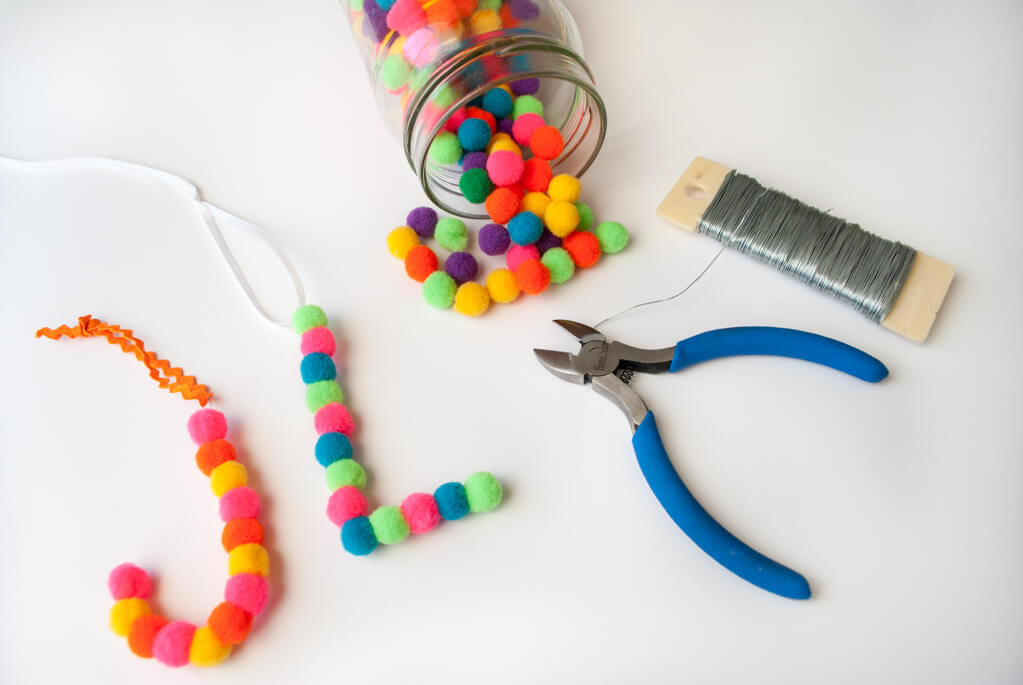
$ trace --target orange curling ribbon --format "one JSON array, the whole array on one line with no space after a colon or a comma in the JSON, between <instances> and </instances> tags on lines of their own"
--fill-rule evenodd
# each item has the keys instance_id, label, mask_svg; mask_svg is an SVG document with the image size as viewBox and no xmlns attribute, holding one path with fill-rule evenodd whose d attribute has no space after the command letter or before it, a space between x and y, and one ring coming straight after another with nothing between
<instances>
[{"instance_id":1,"label":"orange curling ribbon","mask_svg":"<svg viewBox=\"0 0 1023 685\"><path fill-rule=\"evenodd\" d=\"M148 368L150 377L158 383L161 388L167 389L172 393L180 393L185 400L197 400L201 406L205 406L213 396L205 385L198 384L193 376L185 375L181 368L174 367L166 360L159 359L155 353L146 350L142 340L134 336L131 330L112 325L86 315L79 317L79 324L74 327L63 325L55 329L41 328L35 333L36 337L46 337L52 340L57 340L61 338L105 337L110 344L118 345L125 353L133 355Z\"/></svg>"}]
</instances>

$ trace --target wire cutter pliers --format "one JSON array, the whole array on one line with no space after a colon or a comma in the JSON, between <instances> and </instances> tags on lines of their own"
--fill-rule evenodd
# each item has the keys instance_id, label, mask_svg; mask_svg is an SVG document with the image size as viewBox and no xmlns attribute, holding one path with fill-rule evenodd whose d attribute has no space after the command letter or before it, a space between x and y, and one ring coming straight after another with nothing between
<instances>
[{"instance_id":1,"label":"wire cutter pliers","mask_svg":"<svg viewBox=\"0 0 1023 685\"><path fill-rule=\"evenodd\" d=\"M540 349L533 350L541 364L553 374L569 382L592 385L593 389L623 410L634 433L632 442L642 472L654 494L671 518L702 550L730 571L762 589L793 599L807 599L811 595L809 584L802 575L762 555L738 539L712 518L693 496L675 470L663 446L654 415L628 383L636 372L655 373L676 372L701 362L724 357L744 355L771 355L800 359L828 366L868 382L879 382L888 376L888 370L878 359L845 343L815 334L791 329L768 327L738 327L713 330L683 340L672 347L650 350L609 341L596 329L574 321L556 320L557 324L575 337L582 346L578 354Z\"/></svg>"}]
</instances>

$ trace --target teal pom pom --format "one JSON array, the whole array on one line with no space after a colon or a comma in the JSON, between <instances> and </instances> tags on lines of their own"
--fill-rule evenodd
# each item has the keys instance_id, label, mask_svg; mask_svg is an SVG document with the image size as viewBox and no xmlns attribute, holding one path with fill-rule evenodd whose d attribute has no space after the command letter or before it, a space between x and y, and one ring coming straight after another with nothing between
<instances>
[{"instance_id":1,"label":"teal pom pom","mask_svg":"<svg viewBox=\"0 0 1023 685\"><path fill-rule=\"evenodd\" d=\"M378 542L375 536L372 526L368 517L362 516L347 520L342 527L340 535L342 544L345 550L354 555L360 556L369 555L377 546Z\"/></svg>"},{"instance_id":2,"label":"teal pom pom","mask_svg":"<svg viewBox=\"0 0 1023 685\"><path fill-rule=\"evenodd\" d=\"M353 455L353 451L351 443L348 437L342 433L334 432L329 432L321 435L318 439L315 448L315 455L318 462L325 468L342 459L351 459Z\"/></svg>"},{"instance_id":3,"label":"teal pom pom","mask_svg":"<svg viewBox=\"0 0 1023 685\"><path fill-rule=\"evenodd\" d=\"M487 92L484 96L483 101L483 109L493 114L496 119L502 119L507 117L513 113L513 100L511 95L505 90L497 88Z\"/></svg>"},{"instance_id":4,"label":"teal pom pom","mask_svg":"<svg viewBox=\"0 0 1023 685\"><path fill-rule=\"evenodd\" d=\"M492 474L485 472L478 472L473 474L466 480L464 487L469 509L473 513L483 513L491 511L499 505L502 499L503 491L501 484Z\"/></svg>"},{"instance_id":5,"label":"teal pom pom","mask_svg":"<svg viewBox=\"0 0 1023 685\"><path fill-rule=\"evenodd\" d=\"M445 520L457 520L468 514L470 510L465 487L460 483L452 482L441 485L434 493L434 497L441 515Z\"/></svg>"},{"instance_id":6,"label":"teal pom pom","mask_svg":"<svg viewBox=\"0 0 1023 685\"><path fill-rule=\"evenodd\" d=\"M300 366L300 370L303 382L307 384L328 380L334 380L337 375L335 366L330 356L323 353L311 353L303 358Z\"/></svg>"},{"instance_id":7,"label":"teal pom pom","mask_svg":"<svg viewBox=\"0 0 1023 685\"><path fill-rule=\"evenodd\" d=\"M296 333L301 335L313 328L327 325L327 319L325 314L321 308L315 305L305 305L297 309L292 316L291 320L292 326Z\"/></svg>"}]
</instances>

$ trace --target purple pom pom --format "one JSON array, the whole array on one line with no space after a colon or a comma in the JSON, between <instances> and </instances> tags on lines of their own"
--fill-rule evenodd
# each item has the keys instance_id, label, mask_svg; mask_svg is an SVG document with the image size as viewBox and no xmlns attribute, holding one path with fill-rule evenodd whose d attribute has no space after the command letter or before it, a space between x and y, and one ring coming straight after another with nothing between
<instances>
[{"instance_id":1,"label":"purple pom pom","mask_svg":"<svg viewBox=\"0 0 1023 685\"><path fill-rule=\"evenodd\" d=\"M363 31L368 38L377 42L382 41L389 31L387 24L387 13L373 0L364 0L363 8L365 13L365 20L363 26Z\"/></svg>"},{"instance_id":2,"label":"purple pom pom","mask_svg":"<svg viewBox=\"0 0 1023 685\"><path fill-rule=\"evenodd\" d=\"M537 18L540 13L540 7L530 0L511 0L509 4L511 13L514 17L520 20L529 20Z\"/></svg>"},{"instance_id":3,"label":"purple pom pom","mask_svg":"<svg viewBox=\"0 0 1023 685\"><path fill-rule=\"evenodd\" d=\"M533 95L539 90L540 82L539 78L527 78L511 82L510 86L515 95Z\"/></svg>"},{"instance_id":4,"label":"purple pom pom","mask_svg":"<svg viewBox=\"0 0 1023 685\"><path fill-rule=\"evenodd\" d=\"M508 135L512 135L512 130L514 123L514 119L508 117L501 119L498 123L498 131L504 133Z\"/></svg>"},{"instance_id":5,"label":"purple pom pom","mask_svg":"<svg viewBox=\"0 0 1023 685\"><path fill-rule=\"evenodd\" d=\"M445 270L449 276L453 278L458 285L475 279L478 272L478 265L476 260L469 252L454 252L448 256L445 262Z\"/></svg>"},{"instance_id":6,"label":"purple pom pom","mask_svg":"<svg viewBox=\"0 0 1023 685\"><path fill-rule=\"evenodd\" d=\"M478 242L481 249L486 255L499 255L504 253L508 250L510 243L510 237L507 229L499 224L490 223L484 226L479 230L478 237Z\"/></svg>"},{"instance_id":7,"label":"purple pom pom","mask_svg":"<svg viewBox=\"0 0 1023 685\"><path fill-rule=\"evenodd\" d=\"M422 206L414 209L408 214L406 222L421 238L429 238L433 236L438 219L436 211L429 207Z\"/></svg>"},{"instance_id":8,"label":"purple pom pom","mask_svg":"<svg viewBox=\"0 0 1023 685\"><path fill-rule=\"evenodd\" d=\"M562 239L552 233L549 229L545 228L540 238L535 243L541 254L545 253L546 251L555 247L561 247L563 243Z\"/></svg>"},{"instance_id":9,"label":"purple pom pom","mask_svg":"<svg viewBox=\"0 0 1023 685\"><path fill-rule=\"evenodd\" d=\"M480 168L485 169L488 156L486 152L482 151L474 151L468 153L463 157L462 162L463 171L468 171L472 169Z\"/></svg>"}]
</instances>

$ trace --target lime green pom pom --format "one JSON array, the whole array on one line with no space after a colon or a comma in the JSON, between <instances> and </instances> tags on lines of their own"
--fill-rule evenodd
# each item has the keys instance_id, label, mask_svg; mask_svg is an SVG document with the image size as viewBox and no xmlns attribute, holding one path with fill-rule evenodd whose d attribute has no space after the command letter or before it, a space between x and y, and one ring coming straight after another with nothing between
<instances>
[{"instance_id":1,"label":"lime green pom pom","mask_svg":"<svg viewBox=\"0 0 1023 685\"><path fill-rule=\"evenodd\" d=\"M328 404L333 403L343 403L344 398L342 390L335 380L324 380L307 385L305 400L308 408L310 412L315 413Z\"/></svg>"},{"instance_id":2,"label":"lime green pom pom","mask_svg":"<svg viewBox=\"0 0 1023 685\"><path fill-rule=\"evenodd\" d=\"M369 520L376 538L381 544L395 544L407 538L410 532L409 525L399 506L383 506L370 513Z\"/></svg>"},{"instance_id":3,"label":"lime green pom pom","mask_svg":"<svg viewBox=\"0 0 1023 685\"><path fill-rule=\"evenodd\" d=\"M480 0L478 4L478 10L484 10L499 11L501 8L501 0Z\"/></svg>"},{"instance_id":4,"label":"lime green pom pom","mask_svg":"<svg viewBox=\"0 0 1023 685\"><path fill-rule=\"evenodd\" d=\"M380 71L380 80L386 89L393 91L398 90L407 84L411 73L411 68L408 62L399 54L391 54L383 61Z\"/></svg>"},{"instance_id":5,"label":"lime green pom pom","mask_svg":"<svg viewBox=\"0 0 1023 685\"><path fill-rule=\"evenodd\" d=\"M333 492L342 487L353 486L361 490L366 486L367 478L363 467L353 459L339 459L326 468L326 480L329 491Z\"/></svg>"},{"instance_id":6,"label":"lime green pom pom","mask_svg":"<svg viewBox=\"0 0 1023 685\"><path fill-rule=\"evenodd\" d=\"M434 271L426 280L423 285L423 297L428 304L438 309L448 309L453 305L457 289L457 285L452 277L443 271Z\"/></svg>"},{"instance_id":7,"label":"lime green pom pom","mask_svg":"<svg viewBox=\"0 0 1023 685\"><path fill-rule=\"evenodd\" d=\"M541 258L541 262L547 267L550 272L552 283L559 284L566 282L574 275L575 269L575 264L570 254L564 248L558 247L548 249Z\"/></svg>"},{"instance_id":8,"label":"lime green pom pom","mask_svg":"<svg viewBox=\"0 0 1023 685\"><path fill-rule=\"evenodd\" d=\"M300 335L313 328L327 325L327 319L325 314L321 308L315 305L305 305L297 309L292 316L291 321L294 331Z\"/></svg>"},{"instance_id":9,"label":"lime green pom pom","mask_svg":"<svg viewBox=\"0 0 1023 685\"><path fill-rule=\"evenodd\" d=\"M580 219L576 230L588 230L592 227L594 220L594 214L591 208L586 204L579 201L576 205Z\"/></svg>"},{"instance_id":10,"label":"lime green pom pom","mask_svg":"<svg viewBox=\"0 0 1023 685\"><path fill-rule=\"evenodd\" d=\"M596 227L594 232L599 242L602 252L609 254L613 254L619 252L627 246L629 241L629 235L623 224L616 222L603 222Z\"/></svg>"},{"instance_id":11,"label":"lime green pom pom","mask_svg":"<svg viewBox=\"0 0 1023 685\"><path fill-rule=\"evenodd\" d=\"M485 472L476 472L467 479L464 485L471 513L483 513L491 511L500 504L503 494L502 486L492 474Z\"/></svg>"},{"instance_id":12,"label":"lime green pom pom","mask_svg":"<svg viewBox=\"0 0 1023 685\"><path fill-rule=\"evenodd\" d=\"M457 163L461 157L462 153L462 148L456 135L449 131L444 131L439 133L431 144L429 150L429 155L430 159L438 164L447 165L452 165Z\"/></svg>"},{"instance_id":13,"label":"lime green pom pom","mask_svg":"<svg viewBox=\"0 0 1023 685\"><path fill-rule=\"evenodd\" d=\"M532 95L523 95L516 98L513 105L513 110L512 117L517 118L523 114L528 113L534 113L542 117L543 115L543 105L541 101Z\"/></svg>"},{"instance_id":14,"label":"lime green pom pom","mask_svg":"<svg viewBox=\"0 0 1023 685\"><path fill-rule=\"evenodd\" d=\"M449 85L445 84L438 88L435 95L433 96L432 101L436 106L442 109L446 109L452 105L456 98L455 94Z\"/></svg>"},{"instance_id":15,"label":"lime green pom pom","mask_svg":"<svg viewBox=\"0 0 1023 685\"><path fill-rule=\"evenodd\" d=\"M349 5L349 10L353 12L359 12L363 11L364 4L364 0L350 0Z\"/></svg>"},{"instance_id":16,"label":"lime green pom pom","mask_svg":"<svg viewBox=\"0 0 1023 685\"><path fill-rule=\"evenodd\" d=\"M453 252L464 251L468 243L468 234L465 224L461 220L451 217L443 217L437 222L434 236L438 243L444 248Z\"/></svg>"}]
</instances>

